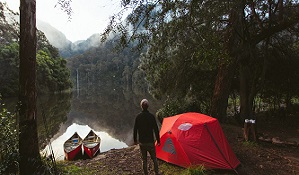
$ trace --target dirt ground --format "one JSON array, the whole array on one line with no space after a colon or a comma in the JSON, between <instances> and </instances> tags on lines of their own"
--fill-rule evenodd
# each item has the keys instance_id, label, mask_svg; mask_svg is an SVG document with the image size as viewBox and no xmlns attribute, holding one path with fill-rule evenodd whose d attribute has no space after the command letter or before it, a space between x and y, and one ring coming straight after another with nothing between
<instances>
[{"instance_id":1,"label":"dirt ground","mask_svg":"<svg viewBox=\"0 0 299 175\"><path fill-rule=\"evenodd\" d=\"M256 142L244 142L243 137L242 127L224 124L221 125L226 136L233 150L240 161L241 165L237 169L238 174L243 175L299 175L299 123L293 127L288 128L282 127L278 128L264 127L258 131L258 137L261 139ZM138 146L130 146L130 147L118 150L111 150L100 154L94 158L89 160L81 160L73 162L69 162L68 164L74 164L79 167L87 168L94 170L95 174L119 174L138 175L142 174L141 160ZM237 174L233 171L218 171L216 170L208 174ZM163 161L159 160L158 163L161 168L166 163ZM166 174L160 167L161 174ZM154 174L152 168L150 173ZM101 166L99 168L99 161ZM175 166L176 168L180 168Z\"/></svg>"}]
</instances>

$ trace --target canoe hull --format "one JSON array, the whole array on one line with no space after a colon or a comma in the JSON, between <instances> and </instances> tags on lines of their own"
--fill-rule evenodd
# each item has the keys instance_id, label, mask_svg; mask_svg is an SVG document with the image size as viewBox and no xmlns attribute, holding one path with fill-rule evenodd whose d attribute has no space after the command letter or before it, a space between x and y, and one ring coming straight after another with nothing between
<instances>
[{"instance_id":1,"label":"canoe hull","mask_svg":"<svg viewBox=\"0 0 299 175\"><path fill-rule=\"evenodd\" d=\"M83 140L82 143L85 156L86 155L90 158L91 158L95 157L98 152L99 152L101 140L100 137L91 130L88 134Z\"/></svg>"},{"instance_id":2,"label":"canoe hull","mask_svg":"<svg viewBox=\"0 0 299 175\"><path fill-rule=\"evenodd\" d=\"M66 140L63 146L64 146L65 160L73 160L80 156L82 156L82 139L78 134L76 131L68 140Z\"/></svg>"},{"instance_id":3,"label":"canoe hull","mask_svg":"<svg viewBox=\"0 0 299 175\"><path fill-rule=\"evenodd\" d=\"M100 144L99 142L96 146L92 147L91 148L86 146L83 144L84 154L88 155L89 158L93 158L98 152L99 150Z\"/></svg>"},{"instance_id":4,"label":"canoe hull","mask_svg":"<svg viewBox=\"0 0 299 175\"><path fill-rule=\"evenodd\" d=\"M79 146L73 150L69 152L68 153L65 149L64 153L65 151L65 159L71 161L71 160L75 160L77 157L82 156L82 144L79 144L81 145L77 145Z\"/></svg>"}]
</instances>

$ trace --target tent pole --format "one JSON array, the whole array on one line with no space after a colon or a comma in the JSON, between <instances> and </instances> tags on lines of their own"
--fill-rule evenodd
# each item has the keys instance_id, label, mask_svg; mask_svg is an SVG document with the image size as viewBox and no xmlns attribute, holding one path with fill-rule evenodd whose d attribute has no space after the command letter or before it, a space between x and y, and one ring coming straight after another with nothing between
<instances>
[{"instance_id":1,"label":"tent pole","mask_svg":"<svg viewBox=\"0 0 299 175\"><path fill-rule=\"evenodd\" d=\"M204 123L204 125L212 139L217 148L221 154L222 156L231 168L232 169L233 169L236 174L240 174L236 171L236 169L231 166L231 165L224 155L222 151L216 141L207 125L207 123Z\"/></svg>"}]
</instances>

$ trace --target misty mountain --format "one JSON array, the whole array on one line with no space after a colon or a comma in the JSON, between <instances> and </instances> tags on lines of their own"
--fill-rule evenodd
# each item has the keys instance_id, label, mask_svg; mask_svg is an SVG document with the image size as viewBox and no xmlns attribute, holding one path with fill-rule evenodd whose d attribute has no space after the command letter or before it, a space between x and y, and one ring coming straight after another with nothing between
<instances>
[{"instance_id":1,"label":"misty mountain","mask_svg":"<svg viewBox=\"0 0 299 175\"><path fill-rule=\"evenodd\" d=\"M60 49L64 49L65 48L69 45L73 43L72 42L68 40L64 34L52 26L50 24L40 20L37 20L37 28L43 32L45 32L44 33L51 44L56 47Z\"/></svg>"},{"instance_id":2,"label":"misty mountain","mask_svg":"<svg viewBox=\"0 0 299 175\"><path fill-rule=\"evenodd\" d=\"M68 58L75 55L84 53L87 50L93 47L96 47L100 45L100 34L94 34L87 39L88 40L83 40L77 41L73 43L69 40L66 37L63 33L48 23L40 20L37 20L37 28L43 32L51 44L59 50L61 56L65 58Z\"/></svg>"},{"instance_id":3,"label":"misty mountain","mask_svg":"<svg viewBox=\"0 0 299 175\"><path fill-rule=\"evenodd\" d=\"M74 43L72 43L72 45L71 49L74 53L78 54L82 54L83 53L87 50L93 47L98 47L100 44L100 34L94 34L87 39L88 40L83 40L77 41Z\"/></svg>"},{"instance_id":4,"label":"misty mountain","mask_svg":"<svg viewBox=\"0 0 299 175\"><path fill-rule=\"evenodd\" d=\"M63 58L68 58L75 55L84 53L86 51L92 48L92 47L96 47L100 45L100 34L94 34L91 36L86 40L77 41L74 43L67 39L65 35L60 31L46 22L37 19L37 29L38 29L43 32L50 43L52 45L58 49L60 54ZM19 27L19 14L14 12L7 7L7 6L0 2L1 9L1 25L0 23L1 31L1 35L4 36L5 34L5 39L10 39L10 41L13 37L15 41L18 36L17 35L17 27ZM2 42L3 43L8 42L1 37L1 39L0 43ZM5 24L8 23L9 25Z\"/></svg>"}]
</instances>

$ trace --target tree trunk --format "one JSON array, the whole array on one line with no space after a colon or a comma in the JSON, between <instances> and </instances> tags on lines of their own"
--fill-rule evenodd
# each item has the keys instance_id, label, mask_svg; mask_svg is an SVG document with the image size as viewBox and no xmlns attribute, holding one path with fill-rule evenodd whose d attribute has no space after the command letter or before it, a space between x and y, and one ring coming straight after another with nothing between
<instances>
[{"instance_id":1,"label":"tree trunk","mask_svg":"<svg viewBox=\"0 0 299 175\"><path fill-rule=\"evenodd\" d=\"M40 162L40 156L39 152L37 131L36 100L37 97L36 92L36 45L37 41L36 34L36 0L20 0L20 49L19 56L20 60L19 83L19 99L20 103L19 118L19 142L20 164L20 174L23 175L36 174L36 170Z\"/></svg>"},{"instance_id":2,"label":"tree trunk","mask_svg":"<svg viewBox=\"0 0 299 175\"><path fill-rule=\"evenodd\" d=\"M234 72L236 68L238 59L238 55L240 51L239 44L240 46L241 40L240 35L243 35L243 15L244 2L240 1L234 3L233 7L230 13L229 22L225 36L225 40L226 44L225 47L227 51L228 56L230 60L223 59L219 69L216 80L215 85L210 112L210 115L216 118L221 121L226 115L228 102L229 92L230 94L231 81L233 80Z\"/></svg>"},{"instance_id":3,"label":"tree trunk","mask_svg":"<svg viewBox=\"0 0 299 175\"><path fill-rule=\"evenodd\" d=\"M228 103L228 99L230 91L231 84L236 66L237 65L233 62L234 63L222 64L220 65L217 76L215 84L214 92L213 93L212 102L211 106L210 113L211 116L217 118L221 122L226 115Z\"/></svg>"},{"instance_id":4,"label":"tree trunk","mask_svg":"<svg viewBox=\"0 0 299 175\"><path fill-rule=\"evenodd\" d=\"M240 64L240 112L241 118L244 122L244 119L253 119L253 104L254 96L256 96L252 93L256 93L251 89L255 86L250 79L252 73L247 65Z\"/></svg>"}]
</instances>

